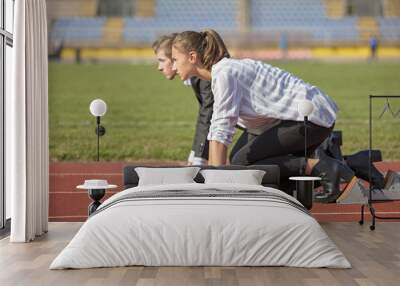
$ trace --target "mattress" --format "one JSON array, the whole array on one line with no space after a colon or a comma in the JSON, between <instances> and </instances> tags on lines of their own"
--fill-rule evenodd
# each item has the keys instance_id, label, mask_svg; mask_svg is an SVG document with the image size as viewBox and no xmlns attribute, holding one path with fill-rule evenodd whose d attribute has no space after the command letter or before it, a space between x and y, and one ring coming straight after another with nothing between
<instances>
[{"instance_id":1,"label":"mattress","mask_svg":"<svg viewBox=\"0 0 400 286\"><path fill-rule=\"evenodd\" d=\"M83 225L71 241L52 262L49 269L113 267L137 265L152 266L276 266L311 267L350 268L350 264L343 254L307 210L294 198L276 189L254 185L224 184L193 184L185 184L142 186L128 189L116 194L105 201L98 209Z\"/></svg>"}]
</instances>

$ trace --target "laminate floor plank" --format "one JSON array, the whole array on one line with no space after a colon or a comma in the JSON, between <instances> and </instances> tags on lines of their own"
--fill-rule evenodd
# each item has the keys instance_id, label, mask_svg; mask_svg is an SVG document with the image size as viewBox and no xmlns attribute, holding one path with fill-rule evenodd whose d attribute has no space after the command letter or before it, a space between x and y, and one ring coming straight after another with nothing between
<instances>
[{"instance_id":1,"label":"laminate floor plank","mask_svg":"<svg viewBox=\"0 0 400 286\"><path fill-rule=\"evenodd\" d=\"M49 232L31 243L10 243L8 238L0 240L0 286L7 286L44 286L48 285L67 286L81 285L85 286L98 285L167 286L220 286L224 285L231 286L301 285L308 286L326 285L367 286L398 286L398 276L400 272L400 222L378 222L376 230L370 232L368 224L361 226L356 223L320 223L330 238L348 258L352 265L352 269L328 269L277 267L145 267L141 266L71 270L49 270L48 267L53 260L68 243L79 229L82 223L49 223Z\"/></svg>"}]
</instances>

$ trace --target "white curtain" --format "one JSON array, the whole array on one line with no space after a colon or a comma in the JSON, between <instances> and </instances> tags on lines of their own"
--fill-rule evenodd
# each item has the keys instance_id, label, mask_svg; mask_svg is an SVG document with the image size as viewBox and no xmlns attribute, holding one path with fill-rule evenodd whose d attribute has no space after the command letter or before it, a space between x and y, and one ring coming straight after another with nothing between
<instances>
[{"instance_id":1,"label":"white curtain","mask_svg":"<svg viewBox=\"0 0 400 286\"><path fill-rule=\"evenodd\" d=\"M14 33L14 49L13 91L6 101L6 185L11 191L11 231L10 242L28 242L48 231L48 165L49 160L48 149L48 78L46 5L45 0L16 0L15 4Z\"/></svg>"}]
</instances>

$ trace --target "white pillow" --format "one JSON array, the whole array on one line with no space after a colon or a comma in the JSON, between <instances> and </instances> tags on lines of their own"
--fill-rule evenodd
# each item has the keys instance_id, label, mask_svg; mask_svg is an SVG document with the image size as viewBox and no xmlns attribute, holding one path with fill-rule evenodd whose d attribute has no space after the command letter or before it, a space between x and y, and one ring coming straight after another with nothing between
<instances>
[{"instance_id":1,"label":"white pillow","mask_svg":"<svg viewBox=\"0 0 400 286\"><path fill-rule=\"evenodd\" d=\"M199 171L204 178L206 184L215 183L229 183L242 184L257 185L261 185L264 176L266 172L262 170L223 170L208 169Z\"/></svg>"},{"instance_id":2,"label":"white pillow","mask_svg":"<svg viewBox=\"0 0 400 286\"><path fill-rule=\"evenodd\" d=\"M200 169L199 167L194 167L172 168L154 168L138 167L134 169L138 175L139 179L138 186L159 185L170 184L174 184L195 183L193 179L195 178Z\"/></svg>"}]
</instances>

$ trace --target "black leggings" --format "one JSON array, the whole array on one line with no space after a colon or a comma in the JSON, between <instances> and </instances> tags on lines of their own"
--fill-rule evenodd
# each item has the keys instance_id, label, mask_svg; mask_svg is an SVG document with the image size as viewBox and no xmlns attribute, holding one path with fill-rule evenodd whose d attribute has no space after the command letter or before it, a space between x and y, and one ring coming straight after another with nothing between
<instances>
[{"instance_id":1,"label":"black leggings","mask_svg":"<svg viewBox=\"0 0 400 286\"><path fill-rule=\"evenodd\" d=\"M304 173L306 162L304 156L304 122L288 121L282 120L280 123L268 129L259 135L252 134L251 131L244 131L233 148L230 155L230 163L236 165L261 165L274 164L280 166L281 178L286 178ZM309 122L307 124L307 153L310 154L329 136L332 131L333 127L329 128L322 127Z\"/></svg>"}]
</instances>

